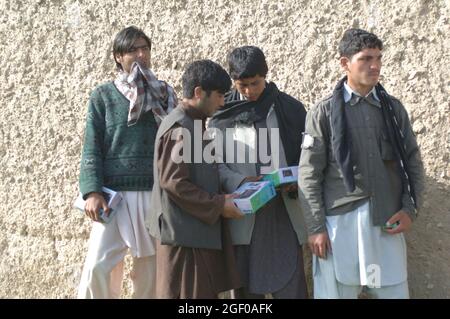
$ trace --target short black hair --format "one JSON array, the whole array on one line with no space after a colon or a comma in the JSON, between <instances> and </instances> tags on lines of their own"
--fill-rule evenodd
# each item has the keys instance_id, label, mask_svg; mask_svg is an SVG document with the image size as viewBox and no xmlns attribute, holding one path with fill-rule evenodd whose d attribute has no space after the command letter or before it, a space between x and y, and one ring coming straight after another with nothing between
<instances>
[{"instance_id":1,"label":"short black hair","mask_svg":"<svg viewBox=\"0 0 450 319\"><path fill-rule=\"evenodd\" d=\"M134 26L130 26L121 30L116 36L113 43L113 57L115 62L118 69L122 69L121 64L117 62L115 58L117 54L122 55L130 51L134 44L136 40L140 38L144 38L151 50L151 41L149 37L140 29Z\"/></svg>"},{"instance_id":2,"label":"short black hair","mask_svg":"<svg viewBox=\"0 0 450 319\"><path fill-rule=\"evenodd\" d=\"M188 98L192 98L194 95L194 91L195 87L200 87L210 95L212 91L217 91L224 94L230 90L231 84L231 80L227 72L218 64L210 60L199 60L193 62L188 65L182 77L183 97Z\"/></svg>"},{"instance_id":3,"label":"short black hair","mask_svg":"<svg viewBox=\"0 0 450 319\"><path fill-rule=\"evenodd\" d=\"M265 56L261 49L255 46L243 46L234 49L228 56L228 62L230 75L233 80L236 80L254 77L258 75L265 78L268 71L268 67L266 61Z\"/></svg>"},{"instance_id":4,"label":"short black hair","mask_svg":"<svg viewBox=\"0 0 450 319\"><path fill-rule=\"evenodd\" d=\"M339 44L339 51L340 57L344 57L351 58L355 54L367 48L377 48L381 50L383 49L383 44L381 40L374 34L364 30L352 28L345 31L343 36Z\"/></svg>"}]
</instances>

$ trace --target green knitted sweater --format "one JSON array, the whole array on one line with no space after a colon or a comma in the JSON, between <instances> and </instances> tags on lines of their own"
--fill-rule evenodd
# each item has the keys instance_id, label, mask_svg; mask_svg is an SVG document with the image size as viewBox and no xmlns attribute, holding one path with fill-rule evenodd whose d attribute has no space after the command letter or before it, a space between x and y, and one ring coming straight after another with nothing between
<instances>
[{"instance_id":1,"label":"green knitted sweater","mask_svg":"<svg viewBox=\"0 0 450 319\"><path fill-rule=\"evenodd\" d=\"M87 114L85 134L80 169L79 187L84 199L89 192L100 192L103 185L116 191L130 191L151 190L153 183L153 165L154 143L157 130L157 126L152 112L145 112L135 125L128 127L127 122L129 107L129 101L120 93L112 82L108 82L95 88L90 97Z\"/></svg>"}]
</instances>

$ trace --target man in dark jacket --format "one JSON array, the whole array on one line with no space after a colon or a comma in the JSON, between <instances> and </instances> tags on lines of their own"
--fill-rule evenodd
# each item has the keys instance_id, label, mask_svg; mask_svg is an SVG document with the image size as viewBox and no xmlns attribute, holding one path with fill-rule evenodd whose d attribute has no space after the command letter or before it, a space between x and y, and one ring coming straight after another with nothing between
<instances>
[{"instance_id":1,"label":"man in dark jacket","mask_svg":"<svg viewBox=\"0 0 450 319\"><path fill-rule=\"evenodd\" d=\"M378 298L408 298L406 245L403 233L409 229L419 207L423 190L423 167L418 146L406 111L399 100L387 94L379 82L383 44L377 36L364 30L348 29L339 43L340 63L346 74L338 83L332 95L322 100L308 112L305 135L300 163L299 180L301 203L305 205L304 210L309 236L309 245L313 253L314 298L356 298L364 285Z\"/></svg>"},{"instance_id":2,"label":"man in dark jacket","mask_svg":"<svg viewBox=\"0 0 450 319\"><path fill-rule=\"evenodd\" d=\"M215 114L211 121L210 126L218 128L222 131L224 138L223 164L219 164L221 183L226 192L234 192L242 183L261 180L262 175L287 166L297 166L300 155L301 137L303 132L306 112L302 103L278 89L274 83L265 81L268 69L264 54L259 48L252 46L246 46L233 49L228 58L229 68L235 87L226 97L225 107ZM307 240L297 195L297 185L283 186L278 192L277 196L254 214L247 214L243 219L230 221L231 234L236 254L237 263L242 283L241 288L235 291L235 298L261 298L270 293L274 298L306 298L306 289L303 264L302 244ZM230 155L230 146L246 151Z\"/></svg>"}]
</instances>

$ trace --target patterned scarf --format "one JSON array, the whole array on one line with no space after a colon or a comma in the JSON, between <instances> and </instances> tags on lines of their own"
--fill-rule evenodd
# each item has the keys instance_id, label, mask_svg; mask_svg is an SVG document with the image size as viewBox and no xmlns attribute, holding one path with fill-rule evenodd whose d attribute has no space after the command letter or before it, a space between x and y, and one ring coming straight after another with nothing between
<instances>
[{"instance_id":1,"label":"patterned scarf","mask_svg":"<svg viewBox=\"0 0 450 319\"><path fill-rule=\"evenodd\" d=\"M165 82L158 80L151 70L144 67L139 62L133 62L130 73L129 74L121 70L114 82L119 91L130 101L127 126L131 126L137 123L142 114L151 110L158 125L159 125L164 117L174 109L177 104L177 97L172 87Z\"/></svg>"}]
</instances>

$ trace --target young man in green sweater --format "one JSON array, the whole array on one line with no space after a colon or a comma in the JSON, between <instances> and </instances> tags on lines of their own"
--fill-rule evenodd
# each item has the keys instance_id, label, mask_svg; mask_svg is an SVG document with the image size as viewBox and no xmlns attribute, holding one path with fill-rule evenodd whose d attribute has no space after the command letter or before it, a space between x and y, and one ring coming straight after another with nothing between
<instances>
[{"instance_id":1,"label":"young man in green sweater","mask_svg":"<svg viewBox=\"0 0 450 319\"><path fill-rule=\"evenodd\" d=\"M100 85L92 92L89 102L79 181L80 191L86 201L85 208L86 215L94 221L89 241L89 247L78 291L78 298L119 298L123 273L123 259L129 249L133 257L132 277L134 290L133 298L154 298L156 264L154 243L145 228L144 221L146 213L150 207L151 191L153 184L153 165L154 143L158 126L162 119L178 103L173 89L164 82L158 80L149 68L150 60L151 41L142 30L135 27L128 27L118 33L113 44L113 55L118 71L117 79ZM112 213L102 194L102 187L106 187L118 192L123 199L115 209L114 216L108 223L103 222L99 214L103 210L106 215Z\"/></svg>"}]
</instances>

